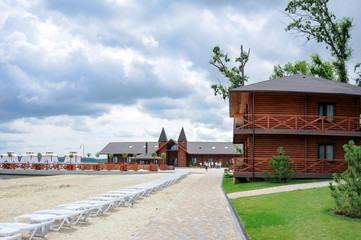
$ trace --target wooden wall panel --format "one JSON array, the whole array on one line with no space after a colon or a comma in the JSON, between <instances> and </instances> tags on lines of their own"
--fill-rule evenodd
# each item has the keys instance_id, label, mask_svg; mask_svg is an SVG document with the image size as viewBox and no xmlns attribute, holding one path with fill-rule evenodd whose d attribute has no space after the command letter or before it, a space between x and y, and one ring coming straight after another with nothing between
<instances>
[{"instance_id":1,"label":"wooden wall panel","mask_svg":"<svg viewBox=\"0 0 361 240\"><path fill-rule=\"evenodd\" d=\"M288 115L292 114L303 115L304 113L304 106L305 102L304 100L304 96L300 94L282 93L277 94L273 93L255 93L255 114L288 114Z\"/></svg>"},{"instance_id":2,"label":"wooden wall panel","mask_svg":"<svg viewBox=\"0 0 361 240\"><path fill-rule=\"evenodd\" d=\"M325 95L309 95L307 101L308 114L306 115L318 115L318 103L331 103L335 104L335 112L336 116L355 117L357 117L357 102L356 98L352 97L345 96Z\"/></svg>"}]
</instances>

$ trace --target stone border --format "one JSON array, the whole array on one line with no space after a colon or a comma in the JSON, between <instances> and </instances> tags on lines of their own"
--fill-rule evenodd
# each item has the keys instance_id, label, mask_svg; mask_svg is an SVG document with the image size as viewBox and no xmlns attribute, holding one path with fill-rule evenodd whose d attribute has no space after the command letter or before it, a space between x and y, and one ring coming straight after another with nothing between
<instances>
[{"instance_id":1,"label":"stone border","mask_svg":"<svg viewBox=\"0 0 361 240\"><path fill-rule=\"evenodd\" d=\"M223 187L223 182L225 173L223 173L222 178L221 186L220 186L226 199L229 206L232 211L233 216L237 219L238 224L241 229L243 236L246 240L251 240L251 239L247 233L242 222L235 209L231 203L229 198L226 193Z\"/></svg>"}]
</instances>

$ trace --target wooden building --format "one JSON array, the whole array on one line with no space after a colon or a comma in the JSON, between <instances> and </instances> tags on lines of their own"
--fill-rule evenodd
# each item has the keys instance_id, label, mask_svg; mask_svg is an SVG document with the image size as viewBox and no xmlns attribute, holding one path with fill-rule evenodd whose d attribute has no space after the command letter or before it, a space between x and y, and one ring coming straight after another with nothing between
<instances>
[{"instance_id":1,"label":"wooden building","mask_svg":"<svg viewBox=\"0 0 361 240\"><path fill-rule=\"evenodd\" d=\"M240 158L235 159L234 166L235 170L234 177L264 177L264 170L269 170L269 162L273 156L277 154L278 147L282 146L286 153L294 163L293 167L298 173L297 178L331 178L333 173L340 173L347 169L347 164L344 158L344 151L342 146L350 140L354 140L356 145L360 145L361 135L360 107L361 87L319 78L303 75L295 75L287 77L269 80L230 90L230 115L234 120L234 128L233 143L244 144L244 155Z\"/></svg>"},{"instance_id":2,"label":"wooden building","mask_svg":"<svg viewBox=\"0 0 361 240\"><path fill-rule=\"evenodd\" d=\"M184 129L182 128L177 141L173 139L168 139L163 127L158 142L109 142L100 152L100 154L108 155L108 163L146 163L140 161L149 161L154 160L152 163L160 165L165 165L163 164L174 166L185 167L191 165L195 166L203 165L206 163L214 164L220 162L224 166L228 166L229 164L233 164L233 158L241 156L236 151L236 149L232 142L188 142ZM129 154L125 160L122 156L123 151ZM153 152L157 153L158 157L154 158L150 157ZM163 153L167 154L165 159L160 157ZM113 154L113 158L109 158L109 154ZM134 154L136 154L137 158L134 158Z\"/></svg>"}]
</instances>

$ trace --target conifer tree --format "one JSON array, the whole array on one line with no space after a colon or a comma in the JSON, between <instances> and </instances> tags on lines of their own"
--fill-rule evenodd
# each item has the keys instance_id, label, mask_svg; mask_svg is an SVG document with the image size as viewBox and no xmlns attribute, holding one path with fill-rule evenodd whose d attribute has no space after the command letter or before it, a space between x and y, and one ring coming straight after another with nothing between
<instances>
[{"instance_id":1,"label":"conifer tree","mask_svg":"<svg viewBox=\"0 0 361 240\"><path fill-rule=\"evenodd\" d=\"M289 156L285 156L284 153L283 147L279 147L277 151L279 155L277 156L272 156L272 161L270 161L270 166L273 171L265 171L265 178L267 181L276 182L286 182L294 177L295 175L294 171L292 169L293 162L289 162L290 157Z\"/></svg>"},{"instance_id":2,"label":"conifer tree","mask_svg":"<svg viewBox=\"0 0 361 240\"><path fill-rule=\"evenodd\" d=\"M348 164L348 169L338 177L337 174L334 174L334 181L339 185L334 185L330 183L331 196L335 199L336 205L336 211L341 214L353 217L361 218L361 146L356 146L352 140L348 142L350 143L344 145L343 147L345 151L345 159Z\"/></svg>"}]
</instances>

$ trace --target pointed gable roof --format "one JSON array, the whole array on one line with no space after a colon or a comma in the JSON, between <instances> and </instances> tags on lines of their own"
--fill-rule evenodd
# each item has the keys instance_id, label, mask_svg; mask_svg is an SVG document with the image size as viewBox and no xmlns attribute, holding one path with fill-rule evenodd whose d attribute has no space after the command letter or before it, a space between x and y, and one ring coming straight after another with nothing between
<instances>
[{"instance_id":1,"label":"pointed gable roof","mask_svg":"<svg viewBox=\"0 0 361 240\"><path fill-rule=\"evenodd\" d=\"M168 142L161 147L156 150L155 152L158 153L162 148L166 148L167 147L169 143L173 143L178 146L179 149L183 149L188 155L190 153L186 150L188 149L186 149L177 142L175 140L171 139L168 141Z\"/></svg>"},{"instance_id":2,"label":"pointed gable roof","mask_svg":"<svg viewBox=\"0 0 361 240\"><path fill-rule=\"evenodd\" d=\"M184 130L183 126L180 133L180 134L178 138L178 142L187 142L187 140Z\"/></svg>"},{"instance_id":3,"label":"pointed gable roof","mask_svg":"<svg viewBox=\"0 0 361 240\"><path fill-rule=\"evenodd\" d=\"M163 126L158 142L168 142L168 141L165 131Z\"/></svg>"},{"instance_id":4,"label":"pointed gable roof","mask_svg":"<svg viewBox=\"0 0 361 240\"><path fill-rule=\"evenodd\" d=\"M316 77L305 75L297 74L295 75L289 76L260 82L236 88L230 90L231 94L233 92L285 92L304 93L327 94L354 95L358 96L361 95L361 87L349 84Z\"/></svg>"}]
</instances>

